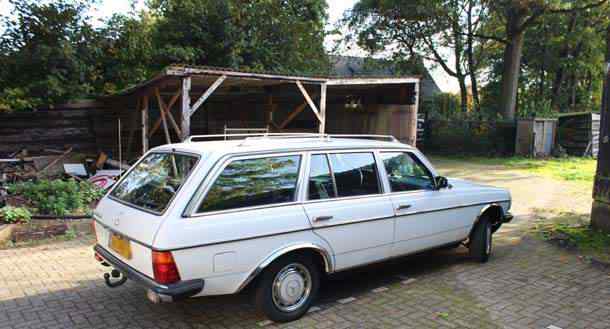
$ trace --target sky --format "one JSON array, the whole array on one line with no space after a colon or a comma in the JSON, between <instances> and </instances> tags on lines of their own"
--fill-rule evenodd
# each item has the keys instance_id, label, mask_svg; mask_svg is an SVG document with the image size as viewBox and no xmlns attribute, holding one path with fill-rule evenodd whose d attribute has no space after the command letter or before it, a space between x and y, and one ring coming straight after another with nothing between
<instances>
[{"instance_id":1,"label":"sky","mask_svg":"<svg viewBox=\"0 0 610 329\"><path fill-rule=\"evenodd\" d=\"M94 24L118 12L126 13L131 10L131 1L125 0L98 0L99 4L90 13ZM439 86L442 91L455 93L460 89L456 80L445 73L440 67L436 67L430 63L425 63L433 78ZM334 25L343 15L344 12L353 6L356 0L327 0L329 8L329 22L330 26ZM0 0L0 14L5 15L10 14L10 9L9 0ZM342 55L359 56L363 56L367 54L362 50L356 48ZM330 36L325 42L326 48L331 48L333 44L333 40ZM137 0L136 9L144 7L144 0Z\"/></svg>"}]
</instances>

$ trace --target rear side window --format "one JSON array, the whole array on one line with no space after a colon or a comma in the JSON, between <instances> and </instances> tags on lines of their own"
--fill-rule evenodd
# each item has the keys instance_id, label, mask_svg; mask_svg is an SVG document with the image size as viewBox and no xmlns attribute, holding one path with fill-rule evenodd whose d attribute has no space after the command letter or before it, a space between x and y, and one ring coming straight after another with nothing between
<instances>
[{"instance_id":1,"label":"rear side window","mask_svg":"<svg viewBox=\"0 0 610 329\"><path fill-rule=\"evenodd\" d=\"M236 160L227 165L213 184L199 207L198 212L204 212L226 210L238 208L257 206L295 201L296 189L301 156L295 155L293 156L284 156Z\"/></svg>"},{"instance_id":2,"label":"rear side window","mask_svg":"<svg viewBox=\"0 0 610 329\"><path fill-rule=\"evenodd\" d=\"M332 170L334 174L338 196L340 197L376 194L380 193L380 189L377 169L373 153L338 153L329 155Z\"/></svg>"},{"instance_id":3,"label":"rear side window","mask_svg":"<svg viewBox=\"0 0 610 329\"><path fill-rule=\"evenodd\" d=\"M336 193L327 157L325 154L317 154L311 156L311 160L308 184L308 199L311 200L328 199L326 198L336 197Z\"/></svg>"},{"instance_id":4,"label":"rear side window","mask_svg":"<svg viewBox=\"0 0 610 329\"><path fill-rule=\"evenodd\" d=\"M150 153L132 169L129 173L110 194L113 198L153 212L160 213L164 211L169 203L182 185L198 161L198 157L184 154L166 153Z\"/></svg>"}]
</instances>

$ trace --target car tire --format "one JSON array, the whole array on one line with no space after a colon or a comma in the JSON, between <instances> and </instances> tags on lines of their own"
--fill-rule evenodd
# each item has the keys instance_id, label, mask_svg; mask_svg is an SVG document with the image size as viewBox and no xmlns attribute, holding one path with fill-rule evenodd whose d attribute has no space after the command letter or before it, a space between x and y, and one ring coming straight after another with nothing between
<instances>
[{"instance_id":1,"label":"car tire","mask_svg":"<svg viewBox=\"0 0 610 329\"><path fill-rule=\"evenodd\" d=\"M300 254L284 256L270 265L260 276L255 293L255 304L258 312L264 315L269 319L275 322L289 322L300 318L307 312L318 293L320 282L320 269L315 264L310 257Z\"/></svg>"},{"instance_id":2,"label":"car tire","mask_svg":"<svg viewBox=\"0 0 610 329\"><path fill-rule=\"evenodd\" d=\"M470 257L474 260L478 262L484 263L488 261L491 254L492 248L492 242L493 230L492 226L490 222L487 218L482 218L476 225L470 237L469 250Z\"/></svg>"}]
</instances>

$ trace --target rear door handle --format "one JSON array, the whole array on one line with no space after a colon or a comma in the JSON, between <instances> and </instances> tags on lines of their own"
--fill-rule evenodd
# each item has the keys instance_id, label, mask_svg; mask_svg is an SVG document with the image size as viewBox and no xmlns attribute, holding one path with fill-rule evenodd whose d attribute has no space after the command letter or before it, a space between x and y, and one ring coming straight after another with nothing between
<instances>
[{"instance_id":1,"label":"rear door handle","mask_svg":"<svg viewBox=\"0 0 610 329\"><path fill-rule=\"evenodd\" d=\"M316 222L329 220L333 218L333 216L316 216L318 217L314 217L313 221Z\"/></svg>"},{"instance_id":2,"label":"rear door handle","mask_svg":"<svg viewBox=\"0 0 610 329\"><path fill-rule=\"evenodd\" d=\"M398 211L405 210L411 208L411 205L409 204L401 204L403 205L399 205L397 208Z\"/></svg>"}]
</instances>

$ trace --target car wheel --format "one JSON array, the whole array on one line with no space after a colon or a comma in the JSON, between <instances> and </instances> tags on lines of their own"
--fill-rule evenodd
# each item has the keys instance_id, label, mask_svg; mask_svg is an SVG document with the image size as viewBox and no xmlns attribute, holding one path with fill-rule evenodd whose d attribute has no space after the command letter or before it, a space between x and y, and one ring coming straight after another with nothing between
<instances>
[{"instance_id":1,"label":"car wheel","mask_svg":"<svg viewBox=\"0 0 610 329\"><path fill-rule=\"evenodd\" d=\"M472 233L469 246L469 252L472 259L479 262L483 263L487 262L491 254L492 250L492 235L493 231L492 226L490 222L487 218L482 218L479 222L475 227Z\"/></svg>"},{"instance_id":2,"label":"car wheel","mask_svg":"<svg viewBox=\"0 0 610 329\"><path fill-rule=\"evenodd\" d=\"M318 292L320 280L320 271L310 258L304 255L289 255L278 260L273 263L262 273L255 292L255 303L258 311L271 320L277 322L287 322L295 320L303 316L310 307Z\"/></svg>"}]
</instances>

